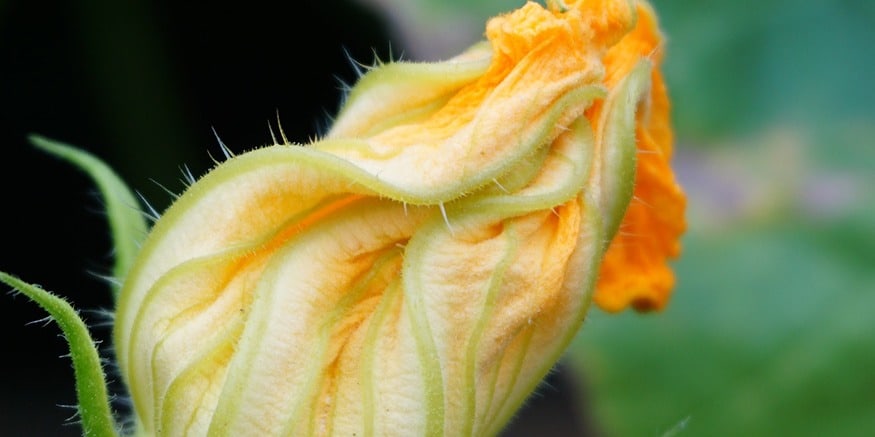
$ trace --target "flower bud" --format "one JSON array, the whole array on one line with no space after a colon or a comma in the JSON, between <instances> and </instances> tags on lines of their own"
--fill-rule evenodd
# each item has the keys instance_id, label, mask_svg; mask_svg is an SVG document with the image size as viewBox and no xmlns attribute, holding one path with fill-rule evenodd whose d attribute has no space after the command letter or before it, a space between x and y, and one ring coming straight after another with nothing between
<instances>
[{"instance_id":1,"label":"flower bud","mask_svg":"<svg viewBox=\"0 0 875 437\"><path fill-rule=\"evenodd\" d=\"M121 290L114 333L119 364L133 399L140 433L150 435L485 435L497 433L556 361L583 321L601 271L596 300L607 309L660 307L667 296L665 258L676 255L684 203L668 166L671 137L664 86L655 67L661 47L651 10L643 3L604 0L542 6L532 3L487 23L487 40L445 63L389 63L370 70L354 87L327 137L306 146L277 144L230 158L190 187L155 225ZM617 229L649 235L623 238L622 248L615 249Z\"/></svg>"}]
</instances>

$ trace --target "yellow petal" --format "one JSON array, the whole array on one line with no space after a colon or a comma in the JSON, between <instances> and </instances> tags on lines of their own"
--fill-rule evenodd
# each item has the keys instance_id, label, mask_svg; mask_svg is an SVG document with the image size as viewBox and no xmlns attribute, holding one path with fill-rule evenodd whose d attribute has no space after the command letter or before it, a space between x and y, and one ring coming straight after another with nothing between
<instances>
[{"instance_id":1,"label":"yellow petal","mask_svg":"<svg viewBox=\"0 0 875 437\"><path fill-rule=\"evenodd\" d=\"M632 196L659 203L672 186L667 162L636 155L636 148L670 153L667 97L651 56L654 26L646 8L637 10L628 2L603 0L539 6L533 3L489 22L486 33L489 42L441 64L384 64L369 71L353 89L328 137L306 147L277 145L231 158L192 186L155 225L121 292L114 335L120 367L130 387L141 433L149 435L476 435L497 433L560 355L584 319L599 274L598 302L607 309L618 309L647 295L617 278L646 278L648 290L659 289L649 260L663 261L664 244L636 252L616 248L628 229L641 225L674 239L680 222L673 196L658 213L637 208Z\"/></svg>"}]
</instances>

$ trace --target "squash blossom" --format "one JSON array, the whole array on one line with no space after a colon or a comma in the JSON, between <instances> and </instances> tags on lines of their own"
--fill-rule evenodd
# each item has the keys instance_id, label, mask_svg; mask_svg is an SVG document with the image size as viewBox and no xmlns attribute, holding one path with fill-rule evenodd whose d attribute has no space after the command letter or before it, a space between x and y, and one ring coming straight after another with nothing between
<instances>
[{"instance_id":1,"label":"squash blossom","mask_svg":"<svg viewBox=\"0 0 875 437\"><path fill-rule=\"evenodd\" d=\"M329 133L307 146L275 143L228 159L191 186L157 221L128 271L118 297L114 334L118 366L132 398L138 435L257 435L460 436L497 434L558 359L582 323L591 300L606 311L660 309L666 302L674 282L667 261L678 255L685 201L669 166L672 142L667 92L658 68L664 45L651 7L642 1L605 0L553 1L544 6L534 3L488 21L485 41L442 63L388 63L371 68L351 90Z\"/></svg>"}]
</instances>

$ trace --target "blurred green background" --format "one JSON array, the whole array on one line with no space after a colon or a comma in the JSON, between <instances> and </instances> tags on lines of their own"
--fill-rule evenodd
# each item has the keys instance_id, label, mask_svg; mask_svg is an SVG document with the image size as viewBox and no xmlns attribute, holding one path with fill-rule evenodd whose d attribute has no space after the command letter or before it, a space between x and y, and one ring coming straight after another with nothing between
<instances>
[{"instance_id":1,"label":"blurred green background","mask_svg":"<svg viewBox=\"0 0 875 437\"><path fill-rule=\"evenodd\" d=\"M532 402L564 395L565 404L521 414L509 435L561 435L560 425L533 433L527 414L574 415L578 432L607 436L712 435L875 436L875 172L875 2L867 0L767 0L743 2L653 0L668 40L664 68L672 97L677 139L674 167L689 197L689 226L682 256L675 264L679 284L667 309L661 313L609 315L594 309L551 383ZM160 211L170 199L150 178L179 191L179 167L185 163L198 175L211 166L207 151L219 156L209 127L214 126L231 149L240 151L269 142L267 122L279 116L291 139L303 142L323 129L341 96L337 79L349 82L356 76L346 56L369 64L375 56L422 60L447 58L481 37L485 18L521 5L510 0L376 0L282 3L262 1L194 6L165 2L85 0L46 6L24 1L0 1L0 103L5 170L0 176L2 250L0 267L70 297L81 309L111 306L104 284L84 272L107 271L109 240L89 181L66 165L31 150L23 136L34 131L82 146L105 159ZM19 297L1 302L3 335L13 354L3 365L0 434L77 435L76 426L57 427L69 413L54 406L73 403L71 374L55 328L23 325L42 316ZM106 338L107 328L96 328L98 338Z\"/></svg>"}]
</instances>

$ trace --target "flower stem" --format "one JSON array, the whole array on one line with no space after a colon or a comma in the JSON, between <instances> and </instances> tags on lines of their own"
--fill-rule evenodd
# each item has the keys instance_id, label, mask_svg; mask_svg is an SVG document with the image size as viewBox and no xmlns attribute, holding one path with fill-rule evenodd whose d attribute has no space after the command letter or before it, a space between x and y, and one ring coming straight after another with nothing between
<instances>
[{"instance_id":1,"label":"flower stem","mask_svg":"<svg viewBox=\"0 0 875 437\"><path fill-rule=\"evenodd\" d=\"M4 272L0 272L0 282L10 286L42 307L60 327L70 347L70 356L73 362L78 402L78 410L84 436L93 437L101 437L118 436L117 429L111 411L106 386L106 382L97 348L85 324L76 311L67 301L39 287L25 282Z\"/></svg>"}]
</instances>

